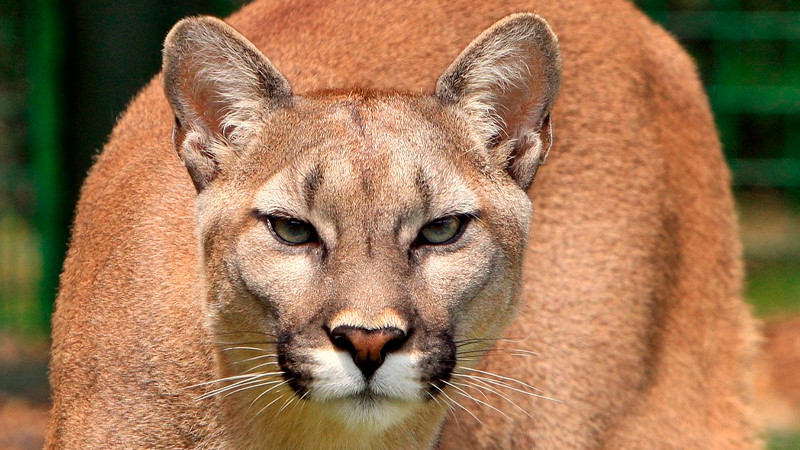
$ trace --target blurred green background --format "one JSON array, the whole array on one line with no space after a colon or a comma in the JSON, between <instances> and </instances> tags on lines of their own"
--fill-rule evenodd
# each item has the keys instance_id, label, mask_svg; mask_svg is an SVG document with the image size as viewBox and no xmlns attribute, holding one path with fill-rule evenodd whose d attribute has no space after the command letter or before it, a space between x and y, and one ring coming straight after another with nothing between
<instances>
[{"instance_id":1,"label":"blurred green background","mask_svg":"<svg viewBox=\"0 0 800 450\"><path fill-rule=\"evenodd\" d=\"M31 0L4 0L0 5L0 354L35 355L46 349L49 321L70 224L81 181L126 103L159 70L161 42L171 25L182 16L201 13L226 15L240 6L244 0L159 1L149 0L122 0L110 2ZM688 47L697 62L712 103L728 160L733 169L747 261L747 298L761 316L779 315L800 309L800 0L641 0L637 3ZM45 357L30 356L34 364L22 357L16 367L0 361L0 392L18 392L46 403ZM772 448L800 448L800 441L776 435Z\"/></svg>"}]
</instances>

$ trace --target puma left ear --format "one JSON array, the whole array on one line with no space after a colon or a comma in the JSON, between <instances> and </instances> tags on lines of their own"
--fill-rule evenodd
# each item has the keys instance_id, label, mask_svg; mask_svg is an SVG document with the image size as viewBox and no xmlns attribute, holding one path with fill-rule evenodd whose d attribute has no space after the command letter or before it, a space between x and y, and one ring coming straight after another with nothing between
<instances>
[{"instance_id":1,"label":"puma left ear","mask_svg":"<svg viewBox=\"0 0 800 450\"><path fill-rule=\"evenodd\" d=\"M182 20L175 25L165 40L163 55L164 87L166 96L174 112L176 120L173 138L177 152L187 168L198 191L204 189L216 176L230 158L235 156L238 148L262 123L267 113L291 102L292 94L288 81L252 43L223 21L212 17L196 17Z\"/></svg>"},{"instance_id":2,"label":"puma left ear","mask_svg":"<svg viewBox=\"0 0 800 450\"><path fill-rule=\"evenodd\" d=\"M561 58L557 38L545 20L535 14L519 13L502 19L479 36L465 49L438 80L434 95L446 103L453 104L464 112L480 140L492 154L493 158L505 165L510 176L524 189L528 187L552 142L550 113L559 91L561 79Z\"/></svg>"}]
</instances>

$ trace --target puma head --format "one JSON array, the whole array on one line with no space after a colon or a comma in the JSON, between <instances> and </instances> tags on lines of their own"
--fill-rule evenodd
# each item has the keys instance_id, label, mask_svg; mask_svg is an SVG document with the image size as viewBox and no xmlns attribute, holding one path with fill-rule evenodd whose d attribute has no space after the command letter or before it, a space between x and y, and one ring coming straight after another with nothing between
<instances>
[{"instance_id":1,"label":"puma head","mask_svg":"<svg viewBox=\"0 0 800 450\"><path fill-rule=\"evenodd\" d=\"M163 53L165 92L175 114L174 145L197 189L196 218L204 265L209 325L218 343L220 374L241 384L228 390L263 408L279 408L278 394L293 397L352 426L390 427L416 409L436 406L455 369L473 366L513 318L519 297L522 259L530 224L531 204L525 192L551 142L550 113L560 85L560 56L556 38L544 20L531 13L506 17L475 39L440 77L431 95L364 91L294 94L289 82L255 46L221 20L205 17L181 20L168 35Z\"/></svg>"}]
</instances>

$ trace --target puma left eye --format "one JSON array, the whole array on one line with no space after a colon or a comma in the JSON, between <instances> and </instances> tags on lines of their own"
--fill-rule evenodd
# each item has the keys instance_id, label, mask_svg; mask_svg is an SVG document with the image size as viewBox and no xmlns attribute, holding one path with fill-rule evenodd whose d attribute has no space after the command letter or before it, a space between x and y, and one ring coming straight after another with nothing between
<instances>
[{"instance_id":1,"label":"puma left eye","mask_svg":"<svg viewBox=\"0 0 800 450\"><path fill-rule=\"evenodd\" d=\"M453 215L440 218L426 224L420 231L417 240L418 244L423 245L438 245L449 244L456 241L463 233L467 220L467 216L457 216Z\"/></svg>"},{"instance_id":2,"label":"puma left eye","mask_svg":"<svg viewBox=\"0 0 800 450\"><path fill-rule=\"evenodd\" d=\"M267 219L270 229L275 237L281 242L288 245L300 245L316 241L317 237L316 231L311 224L298 219L273 216L268 216Z\"/></svg>"}]
</instances>

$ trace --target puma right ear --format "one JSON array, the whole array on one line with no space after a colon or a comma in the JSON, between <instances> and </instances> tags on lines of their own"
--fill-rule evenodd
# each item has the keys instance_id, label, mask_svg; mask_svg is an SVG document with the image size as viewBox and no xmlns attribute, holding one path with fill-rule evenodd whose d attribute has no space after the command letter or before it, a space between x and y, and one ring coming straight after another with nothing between
<instances>
[{"instance_id":1,"label":"puma right ear","mask_svg":"<svg viewBox=\"0 0 800 450\"><path fill-rule=\"evenodd\" d=\"M288 81L254 45L223 21L209 16L183 19L175 25L165 39L163 55L164 87L167 98L174 112L176 120L173 139L176 150L186 166L198 191L202 190L215 178L224 162L235 155L238 146L245 142L263 121L268 112L291 101L292 93Z\"/></svg>"},{"instance_id":2,"label":"puma right ear","mask_svg":"<svg viewBox=\"0 0 800 450\"><path fill-rule=\"evenodd\" d=\"M438 80L435 95L446 103L453 104L466 114L471 126L486 149L492 152L493 159L504 165L510 176L524 189L528 187L552 142L550 113L559 91L561 79L561 58L557 38L544 19L534 14L520 13L502 19L479 36L465 49Z\"/></svg>"}]
</instances>

